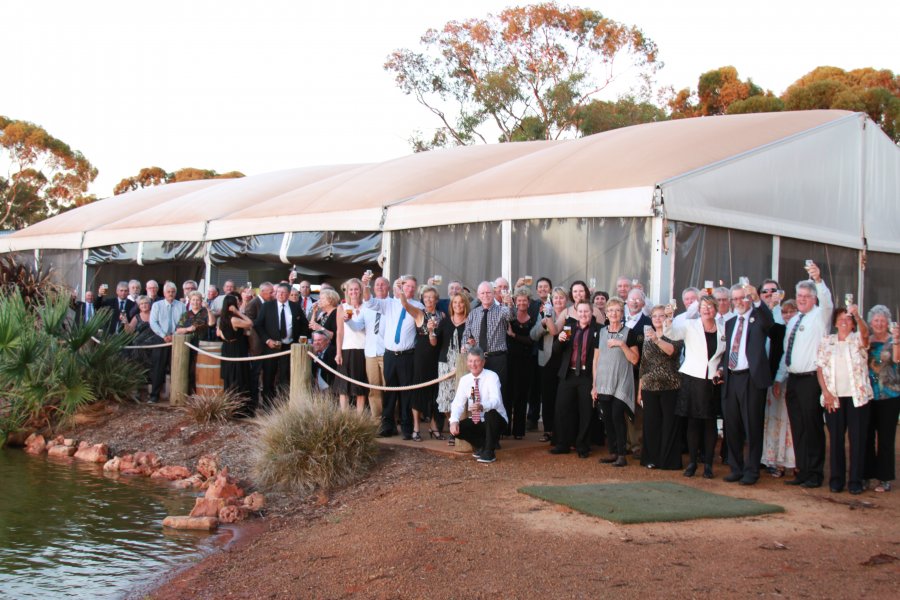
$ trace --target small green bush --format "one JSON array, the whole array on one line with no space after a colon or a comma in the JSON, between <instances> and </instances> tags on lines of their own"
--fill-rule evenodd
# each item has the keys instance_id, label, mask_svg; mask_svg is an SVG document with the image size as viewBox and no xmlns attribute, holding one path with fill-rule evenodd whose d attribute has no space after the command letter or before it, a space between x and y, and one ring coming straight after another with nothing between
<instances>
[{"instance_id":1,"label":"small green bush","mask_svg":"<svg viewBox=\"0 0 900 600\"><path fill-rule=\"evenodd\" d=\"M257 419L260 430L255 442L253 457L255 482L260 486L304 494L319 490L327 490L350 484L362 477L373 466L377 454L376 427L370 416L352 411L342 412L333 400L311 392L309 396L297 402L291 402L285 398L275 403L277 407Z\"/></svg>"},{"instance_id":2,"label":"small green bush","mask_svg":"<svg viewBox=\"0 0 900 600\"><path fill-rule=\"evenodd\" d=\"M232 390L223 390L210 394L194 394L186 398L180 409L196 422L201 425L207 425L212 422L225 423L242 409L244 402L244 397Z\"/></svg>"}]
</instances>

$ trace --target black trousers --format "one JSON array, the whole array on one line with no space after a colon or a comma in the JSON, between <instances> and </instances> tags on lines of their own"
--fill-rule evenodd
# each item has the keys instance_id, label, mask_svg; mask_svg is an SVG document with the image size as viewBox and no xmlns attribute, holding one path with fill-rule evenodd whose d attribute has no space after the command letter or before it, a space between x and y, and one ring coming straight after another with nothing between
<instances>
[{"instance_id":1,"label":"black trousers","mask_svg":"<svg viewBox=\"0 0 900 600\"><path fill-rule=\"evenodd\" d=\"M527 420L530 427L536 427L541 417L542 409L542 391L543 393L542 383L543 373L537 362L537 355L532 355L532 368L530 374L530 381L527 412Z\"/></svg>"},{"instance_id":2,"label":"black trousers","mask_svg":"<svg viewBox=\"0 0 900 600\"><path fill-rule=\"evenodd\" d=\"M597 400L601 410L606 432L608 447L611 454L622 456L626 455L627 435L626 414L627 406L624 402L610 395L600 395Z\"/></svg>"},{"instance_id":3,"label":"black trousers","mask_svg":"<svg viewBox=\"0 0 900 600\"><path fill-rule=\"evenodd\" d=\"M556 404L559 381L558 376L559 362L551 359L545 366L540 368L541 386L541 397L543 421L543 429L545 433L554 433Z\"/></svg>"},{"instance_id":4,"label":"black trousers","mask_svg":"<svg viewBox=\"0 0 900 600\"><path fill-rule=\"evenodd\" d=\"M260 376L262 369L262 360L254 360L249 362L249 384L250 400L249 407L255 411L256 407L259 405L260 393Z\"/></svg>"},{"instance_id":5,"label":"black trousers","mask_svg":"<svg viewBox=\"0 0 900 600\"><path fill-rule=\"evenodd\" d=\"M796 376L789 374L786 386L786 401L798 472L798 479L821 484L824 480L825 444L823 409L820 403L821 390L815 375Z\"/></svg>"},{"instance_id":6,"label":"black trousers","mask_svg":"<svg viewBox=\"0 0 900 600\"><path fill-rule=\"evenodd\" d=\"M509 355L508 360L509 373L507 383L507 392L503 394L504 404L511 423L512 436L523 437L526 429L526 410L531 391L531 384L534 373L537 369L536 359L530 354L526 356Z\"/></svg>"},{"instance_id":7,"label":"black trousers","mask_svg":"<svg viewBox=\"0 0 900 600\"><path fill-rule=\"evenodd\" d=\"M171 359L171 346L151 349L151 391L150 398L158 400L162 388L165 382L166 375Z\"/></svg>"},{"instance_id":8,"label":"black trousers","mask_svg":"<svg viewBox=\"0 0 900 600\"><path fill-rule=\"evenodd\" d=\"M495 372L500 380L501 394L508 417L512 417L510 400L508 382L508 356L506 352L495 354L485 357L485 368ZM511 423L506 423L502 435L511 435Z\"/></svg>"},{"instance_id":9,"label":"black trousers","mask_svg":"<svg viewBox=\"0 0 900 600\"><path fill-rule=\"evenodd\" d=\"M574 445L579 453L589 452L590 446L589 432L591 419L594 418L593 403L591 396L592 381L590 373L583 371L579 374L570 369L567 373L565 378L560 379L557 392L554 443L560 450L567 451Z\"/></svg>"},{"instance_id":10,"label":"black trousers","mask_svg":"<svg viewBox=\"0 0 900 600\"><path fill-rule=\"evenodd\" d=\"M412 436L413 428L411 409L412 391L395 392L384 392L384 401L382 415L381 432L392 434L396 432L394 408L399 402L401 430L405 437ZM384 355L384 371L385 385L389 387L406 386L412 384L414 376L414 361L412 352L399 355L387 349Z\"/></svg>"},{"instance_id":11,"label":"black trousers","mask_svg":"<svg viewBox=\"0 0 900 600\"><path fill-rule=\"evenodd\" d=\"M723 411L725 438L723 442L728 446L727 459L732 472L741 474L745 479L758 480L763 447L766 398L767 389L756 388L748 371L737 373L733 372L729 373L727 392L723 400ZM746 455L743 449L746 441Z\"/></svg>"},{"instance_id":12,"label":"black trousers","mask_svg":"<svg viewBox=\"0 0 900 600\"><path fill-rule=\"evenodd\" d=\"M689 463L697 463L699 460L708 465L712 465L714 460L715 446L717 434L716 427L716 419L707 419L687 417L686 431L689 457Z\"/></svg>"},{"instance_id":13,"label":"black trousers","mask_svg":"<svg viewBox=\"0 0 900 600\"><path fill-rule=\"evenodd\" d=\"M661 391L642 390L643 412L643 446L641 454L641 464L646 466L651 464L660 469L682 469L680 420L675 414L675 407L679 391L676 389Z\"/></svg>"},{"instance_id":14,"label":"black trousers","mask_svg":"<svg viewBox=\"0 0 900 600\"><path fill-rule=\"evenodd\" d=\"M485 413L483 420L476 424L469 418L460 421L458 438L462 439L470 443L476 451L480 451L482 458L493 458L499 437L508 424L496 410L490 410Z\"/></svg>"},{"instance_id":15,"label":"black trousers","mask_svg":"<svg viewBox=\"0 0 900 600\"><path fill-rule=\"evenodd\" d=\"M891 481L895 479L895 443L898 419L900 415L900 397L890 398L870 401L870 416L866 444L865 467L864 478L869 479L877 479L883 481Z\"/></svg>"},{"instance_id":16,"label":"black trousers","mask_svg":"<svg viewBox=\"0 0 900 600\"><path fill-rule=\"evenodd\" d=\"M263 395L262 397L263 405L271 407L277 392L277 388L290 385L290 354L281 357L261 360L263 377ZM285 351L289 349L289 345L283 344L280 348L273 349L266 347L262 355L265 356Z\"/></svg>"},{"instance_id":17,"label":"black trousers","mask_svg":"<svg viewBox=\"0 0 900 600\"><path fill-rule=\"evenodd\" d=\"M830 486L843 488L847 479L847 467L845 453L845 434L849 439L849 455L850 459L849 484L849 489L862 489L863 485L866 440L870 413L870 403L856 408L851 397L839 397L840 407L834 412L825 412L825 419L830 441Z\"/></svg>"}]
</instances>

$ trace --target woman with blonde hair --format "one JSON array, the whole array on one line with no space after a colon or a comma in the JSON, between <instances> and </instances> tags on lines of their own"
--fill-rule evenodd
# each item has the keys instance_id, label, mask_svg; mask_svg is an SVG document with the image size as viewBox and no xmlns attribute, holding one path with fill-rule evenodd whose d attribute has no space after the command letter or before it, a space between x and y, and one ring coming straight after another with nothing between
<instances>
[{"instance_id":1,"label":"woman with blonde hair","mask_svg":"<svg viewBox=\"0 0 900 600\"><path fill-rule=\"evenodd\" d=\"M441 329L439 325L443 315L436 308L439 297L436 287L425 285L422 290L421 301L425 308L421 309L409 302L403 293L399 298L402 305L413 318L416 326L416 336L413 354L413 385L436 379L438 375L438 361ZM415 389L412 393L413 441L423 441L418 427L422 421L430 422L429 434L431 438L441 440L445 439L438 428L435 416L438 384Z\"/></svg>"},{"instance_id":2,"label":"woman with blonde hair","mask_svg":"<svg viewBox=\"0 0 900 600\"><path fill-rule=\"evenodd\" d=\"M441 342L438 357L438 375L442 377L457 370L457 364L460 356L465 356L465 342L463 335L471 305L467 297L461 293L456 293L450 297L448 305L449 314L439 322L440 331L439 338ZM440 382L436 404L438 414L445 417L449 414L452 401L456 393L456 379L452 378ZM455 445L455 440L451 433L448 440L448 445ZM438 422L438 435L442 435L443 423Z\"/></svg>"},{"instance_id":3,"label":"woman with blonde hair","mask_svg":"<svg viewBox=\"0 0 900 600\"><path fill-rule=\"evenodd\" d=\"M335 360L341 375L368 384L365 356L365 323L362 313L362 285L359 279L351 278L344 283L347 302L340 307L338 319L340 323L338 327L335 346L336 352ZM341 377L335 377L334 390L338 393L341 410L349 410L349 396L354 396L358 413L364 412L367 391L364 387L347 381Z\"/></svg>"}]
</instances>

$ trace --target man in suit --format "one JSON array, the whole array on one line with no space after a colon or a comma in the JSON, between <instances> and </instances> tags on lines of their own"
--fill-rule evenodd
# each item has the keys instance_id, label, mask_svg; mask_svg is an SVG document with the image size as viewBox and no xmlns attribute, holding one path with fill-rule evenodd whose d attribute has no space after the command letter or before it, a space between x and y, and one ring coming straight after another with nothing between
<instances>
[{"instance_id":1,"label":"man in suit","mask_svg":"<svg viewBox=\"0 0 900 600\"><path fill-rule=\"evenodd\" d=\"M95 313L94 300L94 295L92 291L89 290L85 292L84 301L75 301L75 323L78 324L84 323L90 320Z\"/></svg>"},{"instance_id":2,"label":"man in suit","mask_svg":"<svg viewBox=\"0 0 900 600\"><path fill-rule=\"evenodd\" d=\"M254 322L254 327L264 344L263 355L285 352L292 343L297 342L300 336L309 337L309 323L299 303L289 302L290 284L280 283L275 288L275 299L265 303ZM264 360L262 365L263 379L263 402L270 405L276 393L276 381L279 386L287 386L290 382L290 356L286 355L277 358Z\"/></svg>"},{"instance_id":3,"label":"man in suit","mask_svg":"<svg viewBox=\"0 0 900 600\"><path fill-rule=\"evenodd\" d=\"M723 411L726 442L728 446L728 462L732 472L723 479L728 482L739 482L743 485L754 485L759 477L759 468L762 454L766 397L767 390L773 381L766 346L770 331L774 323L772 313L766 304L760 301L756 288L748 284L731 286L731 297L734 316L725 323L726 355L719 369L723 382ZM747 448L744 453L745 439Z\"/></svg>"},{"instance_id":4,"label":"man in suit","mask_svg":"<svg viewBox=\"0 0 900 600\"><path fill-rule=\"evenodd\" d=\"M168 343L172 341L176 328L177 323L186 309L184 304L176 300L177 287L173 282L169 281L164 284L164 299L151 305L150 320L150 328L162 341ZM159 401L161 389L165 381L166 372L170 362L171 352L171 347L153 348L151 355L151 390L149 402L154 404Z\"/></svg>"},{"instance_id":5,"label":"man in suit","mask_svg":"<svg viewBox=\"0 0 900 600\"><path fill-rule=\"evenodd\" d=\"M633 286L627 293L627 298L624 319L625 326L632 330L638 338L638 344L637 348L639 357L643 354L644 326L653 326L650 318L644 311L646 304L646 297L642 289ZM626 418L627 436L627 449L631 451L635 457L639 459L641 455L643 428L643 409L636 401L633 421ZM640 357L637 364L633 368L635 383L635 395L639 389L639 373Z\"/></svg>"},{"instance_id":6,"label":"man in suit","mask_svg":"<svg viewBox=\"0 0 900 600\"><path fill-rule=\"evenodd\" d=\"M106 308L111 312L112 316L107 328L108 334L112 334L122 331L125 323L128 319L128 316L136 306L134 302L128 297L129 289L127 282L122 281L117 284L116 291L116 297L112 298L104 298L105 291L102 287L94 303L95 310Z\"/></svg>"},{"instance_id":7,"label":"man in suit","mask_svg":"<svg viewBox=\"0 0 900 600\"><path fill-rule=\"evenodd\" d=\"M254 322L262 310L262 305L272 299L274 292L273 284L269 282L264 282L259 285L259 294L252 299L245 310L245 315ZM259 402L260 375L263 361L259 360L250 361L250 395L251 407L255 410ZM263 355L264 343L255 329L251 329L249 337L249 356L257 357Z\"/></svg>"},{"instance_id":8,"label":"man in suit","mask_svg":"<svg viewBox=\"0 0 900 600\"><path fill-rule=\"evenodd\" d=\"M335 358L336 356L335 343L334 345L324 331L319 330L312 332L312 343L313 351L320 360L333 369L337 369ZM328 395L333 395L332 388L334 378L334 374L324 368L317 362L313 361L311 373L311 383L314 390L318 390Z\"/></svg>"}]
</instances>

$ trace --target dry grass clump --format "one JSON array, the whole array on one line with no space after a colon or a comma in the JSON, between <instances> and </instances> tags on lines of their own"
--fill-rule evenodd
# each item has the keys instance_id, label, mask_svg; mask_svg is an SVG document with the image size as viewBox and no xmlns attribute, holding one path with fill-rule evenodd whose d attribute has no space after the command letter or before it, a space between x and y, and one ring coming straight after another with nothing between
<instances>
[{"instance_id":1,"label":"dry grass clump","mask_svg":"<svg viewBox=\"0 0 900 600\"><path fill-rule=\"evenodd\" d=\"M179 408L200 425L207 425L213 422L225 423L242 409L245 399L237 393L230 389L209 394L194 394L186 398L184 404Z\"/></svg>"},{"instance_id":2,"label":"dry grass clump","mask_svg":"<svg viewBox=\"0 0 900 600\"><path fill-rule=\"evenodd\" d=\"M358 414L354 411L342 412L333 400L311 392L302 402L293 402L283 397L276 407L256 420L260 428L253 451L254 477L257 484L263 487L304 494L317 490L327 490L350 484L364 475L374 463L377 454L376 427L368 414Z\"/></svg>"}]
</instances>

